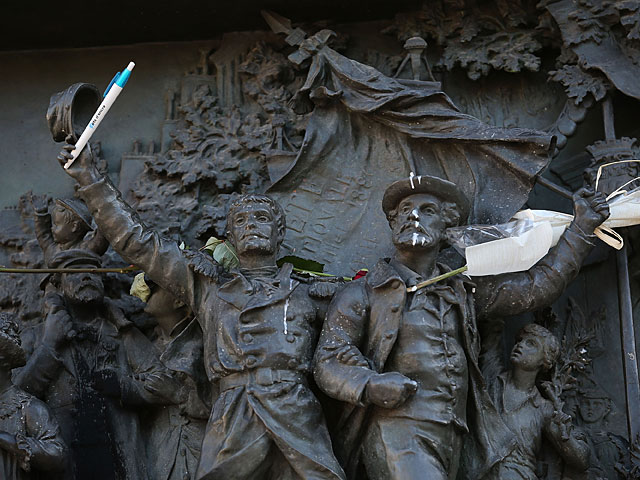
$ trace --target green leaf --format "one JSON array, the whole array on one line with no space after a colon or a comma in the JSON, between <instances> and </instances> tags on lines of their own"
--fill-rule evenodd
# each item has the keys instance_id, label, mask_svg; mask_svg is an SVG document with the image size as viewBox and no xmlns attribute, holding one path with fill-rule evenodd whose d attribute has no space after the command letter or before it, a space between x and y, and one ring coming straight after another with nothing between
<instances>
[{"instance_id":1,"label":"green leaf","mask_svg":"<svg viewBox=\"0 0 640 480\"><path fill-rule=\"evenodd\" d=\"M222 241L216 245L214 249L212 254L215 261L219 263L224 269L229 270L233 269L239 265L239 260L236 253L235 249L231 244L226 241Z\"/></svg>"},{"instance_id":2,"label":"green leaf","mask_svg":"<svg viewBox=\"0 0 640 480\"><path fill-rule=\"evenodd\" d=\"M304 259L300 257L294 256L286 256L281 258L277 261L277 265L280 267L285 263L289 263L293 265L294 269L306 272L312 274L321 274L324 268L324 264L312 260Z\"/></svg>"},{"instance_id":3,"label":"green leaf","mask_svg":"<svg viewBox=\"0 0 640 480\"><path fill-rule=\"evenodd\" d=\"M207 250L208 251L212 254L217 246L222 243L224 241L212 236L208 239L203 248L203 250Z\"/></svg>"}]
</instances>

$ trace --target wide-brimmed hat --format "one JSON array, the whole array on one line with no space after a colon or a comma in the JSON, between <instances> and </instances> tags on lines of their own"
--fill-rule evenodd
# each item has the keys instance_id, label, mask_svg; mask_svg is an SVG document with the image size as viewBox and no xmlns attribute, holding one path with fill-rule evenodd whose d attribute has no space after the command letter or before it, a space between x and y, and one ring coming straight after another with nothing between
<instances>
[{"instance_id":1,"label":"wide-brimmed hat","mask_svg":"<svg viewBox=\"0 0 640 480\"><path fill-rule=\"evenodd\" d=\"M57 142L63 142L68 135L74 135L76 139L80 136L96 111L101 102L102 96L95 85L87 83L75 83L65 90L57 93L51 96L49 106L46 115L47 122L53 138Z\"/></svg>"},{"instance_id":2,"label":"wide-brimmed hat","mask_svg":"<svg viewBox=\"0 0 640 480\"><path fill-rule=\"evenodd\" d=\"M90 250L80 249L70 249L61 251L54 255L49 265L50 268L67 268L75 266L83 266L91 268L93 267L98 268L102 266L102 260L100 256ZM43 290L53 274L48 274L40 281L40 288Z\"/></svg>"},{"instance_id":3,"label":"wide-brimmed hat","mask_svg":"<svg viewBox=\"0 0 640 480\"><path fill-rule=\"evenodd\" d=\"M404 198L410 195L421 193L429 193L443 200L451 201L456 204L460 214L461 223L465 223L469 215L470 209L469 201L456 184L444 179L427 175L422 175L403 179L393 182L386 190L383 196L382 204L382 208L388 219L389 213L396 208L399 202Z\"/></svg>"},{"instance_id":4,"label":"wide-brimmed hat","mask_svg":"<svg viewBox=\"0 0 640 480\"><path fill-rule=\"evenodd\" d=\"M13 319L11 314L4 312L0 312L0 356L10 369L16 368L26 364L26 356L24 351L21 346L21 341L17 324Z\"/></svg>"},{"instance_id":5,"label":"wide-brimmed hat","mask_svg":"<svg viewBox=\"0 0 640 480\"><path fill-rule=\"evenodd\" d=\"M70 211L80 220L84 223L89 230L93 230L92 223L92 218L86 205L83 201L73 198L61 199L59 198L54 201L64 208Z\"/></svg>"}]
</instances>

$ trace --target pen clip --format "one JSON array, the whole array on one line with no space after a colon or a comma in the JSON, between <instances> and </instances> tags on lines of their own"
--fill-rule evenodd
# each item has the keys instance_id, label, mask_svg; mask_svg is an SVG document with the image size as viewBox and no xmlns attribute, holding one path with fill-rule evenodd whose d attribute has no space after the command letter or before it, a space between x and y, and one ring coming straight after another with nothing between
<instances>
[{"instance_id":1,"label":"pen clip","mask_svg":"<svg viewBox=\"0 0 640 480\"><path fill-rule=\"evenodd\" d=\"M107 97L106 96L114 83L117 81L121 74L121 72L117 72L109 84L105 91L103 95L103 97Z\"/></svg>"}]
</instances>

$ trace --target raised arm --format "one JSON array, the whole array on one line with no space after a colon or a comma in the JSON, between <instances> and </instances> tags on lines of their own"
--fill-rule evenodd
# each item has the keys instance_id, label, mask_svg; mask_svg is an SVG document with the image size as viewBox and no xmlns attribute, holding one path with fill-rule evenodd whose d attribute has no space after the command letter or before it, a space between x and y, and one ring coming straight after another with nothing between
<instances>
[{"instance_id":1,"label":"raised arm","mask_svg":"<svg viewBox=\"0 0 640 480\"><path fill-rule=\"evenodd\" d=\"M108 178L98 172L88 144L79 156L66 172L80 184L79 194L87 205L101 232L117 252L127 261L143 269L151 279L193 308L195 304L195 275L176 243L164 238L155 231L145 226L134 210L122 199L121 194ZM74 145L66 144L57 159L61 165L65 164Z\"/></svg>"},{"instance_id":2,"label":"raised arm","mask_svg":"<svg viewBox=\"0 0 640 480\"><path fill-rule=\"evenodd\" d=\"M473 278L477 285L475 299L478 317L513 315L542 308L554 302L577 275L584 260L594 245L595 237L592 232L610 215L608 205L603 195L586 189L582 189L574 195L574 220L563 234L558 243L550 252L528 271L491 276Z\"/></svg>"},{"instance_id":3,"label":"raised arm","mask_svg":"<svg viewBox=\"0 0 640 480\"><path fill-rule=\"evenodd\" d=\"M31 195L30 199L34 214L34 229L37 240L43 252L46 266L48 266L50 260L54 253L55 242L51 231L52 225L51 215L48 211L48 205L44 196L35 196Z\"/></svg>"}]
</instances>

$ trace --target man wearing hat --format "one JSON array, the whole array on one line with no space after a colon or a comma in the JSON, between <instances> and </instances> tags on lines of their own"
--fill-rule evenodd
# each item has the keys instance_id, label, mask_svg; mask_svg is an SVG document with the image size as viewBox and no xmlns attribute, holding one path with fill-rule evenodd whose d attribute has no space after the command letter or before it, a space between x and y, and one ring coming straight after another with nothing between
<instances>
[{"instance_id":1,"label":"man wearing hat","mask_svg":"<svg viewBox=\"0 0 640 480\"><path fill-rule=\"evenodd\" d=\"M14 385L11 379L11 371L25 364L25 354L22 348L17 326L9 313L0 313L0 479L5 480L24 480L42 478L39 474L47 471L47 475L63 470L65 463L66 446L61 437L59 428L55 418L46 404Z\"/></svg>"},{"instance_id":2,"label":"man wearing hat","mask_svg":"<svg viewBox=\"0 0 640 480\"><path fill-rule=\"evenodd\" d=\"M286 480L306 479L343 480L345 475L334 454L321 407L309 385L314 349L326 307L325 299L333 293L326 283L306 283L292 276L292 264L276 266L277 254L285 235L286 223L284 212L275 201L266 195L252 194L243 195L230 204L227 219L228 242L236 249L239 267L227 272L203 252L183 251L177 244L145 226L109 180L97 171L90 152L85 149L67 171L81 186L78 191L113 248L126 260L142 268L150 278L192 309L202 329L205 367L208 378L220 391L206 428L199 465L194 478L198 480L249 480L267 478ZM73 145L66 145L58 158L61 164L66 163Z\"/></svg>"},{"instance_id":3,"label":"man wearing hat","mask_svg":"<svg viewBox=\"0 0 640 480\"><path fill-rule=\"evenodd\" d=\"M62 273L48 277L45 281L51 282L55 288L47 288L45 303L48 309L40 342L16 379L16 383L25 390L46 401L59 420L62 434L70 449L70 465L64 479L125 480L147 480L146 462L139 462L138 454L144 451L137 412L133 408L154 401L154 396L138 384L136 377L164 370L151 343L126 317L121 310L104 295L104 285L98 273ZM58 252L51 261L52 268L96 268L101 266L101 258L89 250L71 249Z\"/></svg>"},{"instance_id":4,"label":"man wearing hat","mask_svg":"<svg viewBox=\"0 0 640 480\"><path fill-rule=\"evenodd\" d=\"M335 297L329 309L315 356L315 377L318 384L328 395L348 403L339 424L336 451L340 453L348 474L354 477L362 464L371 480L455 479L459 467L464 434L470 431L474 440L464 455L474 462L466 464L466 478L480 478L493 465L507 455L515 443L513 436L495 410L487 393L478 364L480 344L476 318L510 315L533 310L552 303L577 274L580 266L593 244L593 230L608 217L608 207L602 195L584 190L574 196L575 219L555 248L529 271L474 279L475 286L462 277L453 277L411 293L406 288L451 270L437 261L446 229L466 222L469 212L469 202L454 183L436 177L420 176L395 182L386 189L382 206L389 222L396 251L393 258L380 260L365 278L352 282Z\"/></svg>"}]
</instances>

